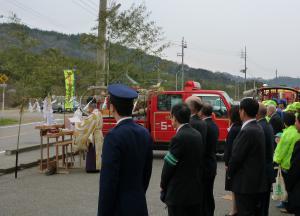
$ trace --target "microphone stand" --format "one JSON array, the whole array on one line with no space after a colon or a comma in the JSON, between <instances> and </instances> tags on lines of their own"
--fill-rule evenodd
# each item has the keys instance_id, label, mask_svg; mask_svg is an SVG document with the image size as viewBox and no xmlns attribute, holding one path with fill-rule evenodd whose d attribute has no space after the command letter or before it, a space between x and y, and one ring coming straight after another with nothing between
<instances>
[{"instance_id":1,"label":"microphone stand","mask_svg":"<svg viewBox=\"0 0 300 216\"><path fill-rule=\"evenodd\" d=\"M21 126L23 114L25 99L23 99L21 104L20 111L19 123L18 127L18 131L17 146L16 151L15 166L15 179L17 179L18 173L18 160L19 148L20 136Z\"/></svg>"}]
</instances>

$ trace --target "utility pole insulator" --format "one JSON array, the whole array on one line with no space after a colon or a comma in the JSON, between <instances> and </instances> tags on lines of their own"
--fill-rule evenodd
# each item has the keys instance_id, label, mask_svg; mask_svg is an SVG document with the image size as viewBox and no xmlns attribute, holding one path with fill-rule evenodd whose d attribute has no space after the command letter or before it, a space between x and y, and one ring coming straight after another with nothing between
<instances>
[{"instance_id":1,"label":"utility pole insulator","mask_svg":"<svg viewBox=\"0 0 300 216\"><path fill-rule=\"evenodd\" d=\"M247 68L248 70L247 65L247 54L246 45L244 51L241 52L241 58L244 59L244 69L241 70L242 74L243 72L245 76L244 81L244 91L248 90L247 89Z\"/></svg>"},{"instance_id":2,"label":"utility pole insulator","mask_svg":"<svg viewBox=\"0 0 300 216\"><path fill-rule=\"evenodd\" d=\"M184 39L184 37L182 38L181 47L181 53L178 53L177 56L181 57L181 69L182 77L182 81L181 86L183 91L184 87L184 49L187 48L187 43Z\"/></svg>"}]
</instances>

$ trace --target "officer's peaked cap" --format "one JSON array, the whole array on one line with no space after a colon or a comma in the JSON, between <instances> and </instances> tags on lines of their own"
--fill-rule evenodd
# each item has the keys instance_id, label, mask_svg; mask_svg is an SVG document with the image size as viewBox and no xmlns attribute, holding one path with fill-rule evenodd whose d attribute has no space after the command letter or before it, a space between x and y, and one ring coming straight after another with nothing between
<instances>
[{"instance_id":1,"label":"officer's peaked cap","mask_svg":"<svg viewBox=\"0 0 300 216\"><path fill-rule=\"evenodd\" d=\"M113 84L108 86L108 92L111 96L112 97L119 99L128 100L132 100L138 97L138 95L137 91L125 85L121 84Z\"/></svg>"}]
</instances>

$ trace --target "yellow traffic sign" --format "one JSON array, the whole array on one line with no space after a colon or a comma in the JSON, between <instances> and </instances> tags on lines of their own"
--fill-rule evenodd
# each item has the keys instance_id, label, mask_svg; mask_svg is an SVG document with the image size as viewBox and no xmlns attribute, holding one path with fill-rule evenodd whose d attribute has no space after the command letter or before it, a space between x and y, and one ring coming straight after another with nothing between
<instances>
[{"instance_id":1,"label":"yellow traffic sign","mask_svg":"<svg viewBox=\"0 0 300 216\"><path fill-rule=\"evenodd\" d=\"M0 74L0 83L2 83L2 84L7 82L8 81L8 77L4 74Z\"/></svg>"}]
</instances>

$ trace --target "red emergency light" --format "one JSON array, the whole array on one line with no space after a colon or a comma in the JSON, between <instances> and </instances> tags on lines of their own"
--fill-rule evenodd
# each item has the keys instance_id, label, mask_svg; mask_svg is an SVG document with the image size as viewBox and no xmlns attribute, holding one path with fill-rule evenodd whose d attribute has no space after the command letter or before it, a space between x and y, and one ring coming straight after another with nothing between
<instances>
[{"instance_id":1,"label":"red emergency light","mask_svg":"<svg viewBox=\"0 0 300 216\"><path fill-rule=\"evenodd\" d=\"M199 82L191 81L187 81L185 84L185 91L194 90L202 89L201 88L201 84Z\"/></svg>"}]
</instances>

